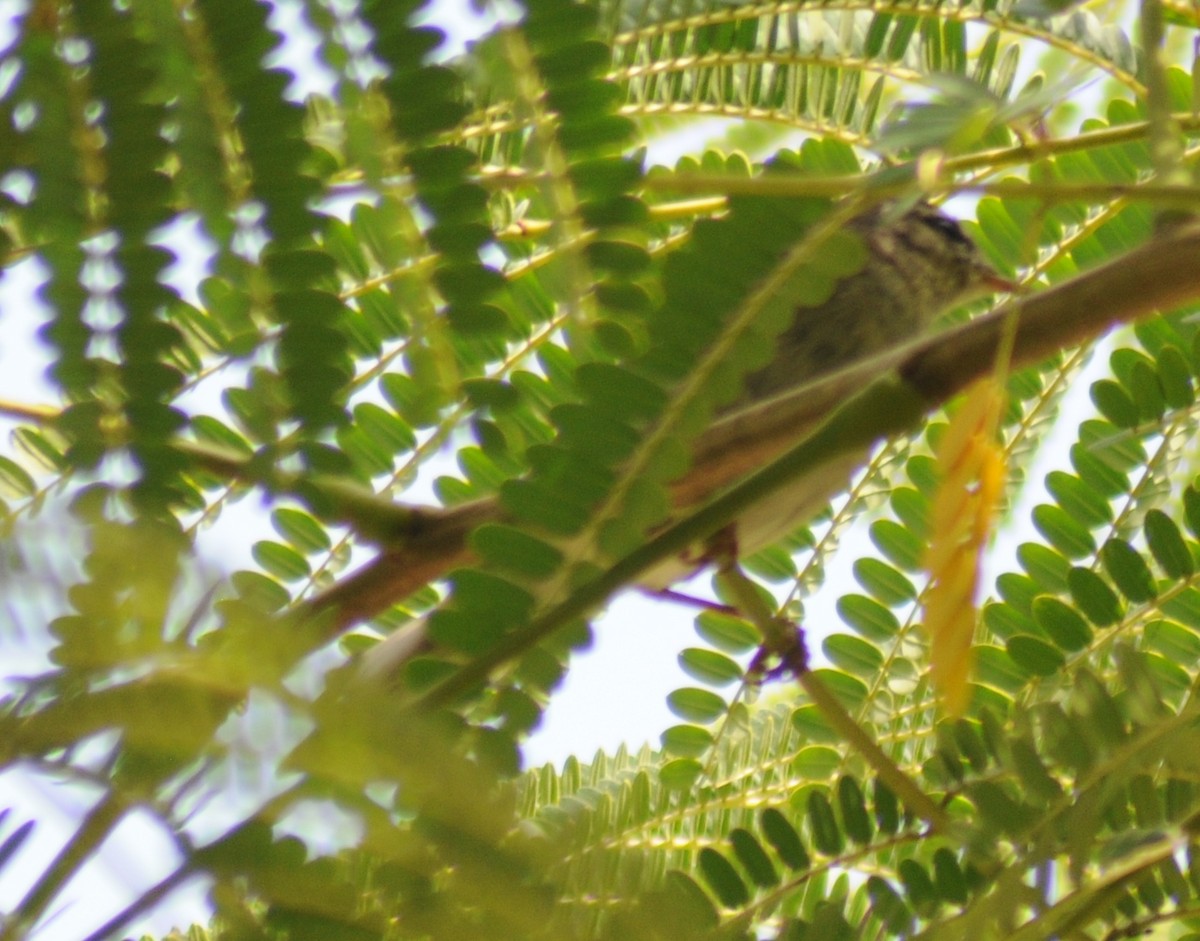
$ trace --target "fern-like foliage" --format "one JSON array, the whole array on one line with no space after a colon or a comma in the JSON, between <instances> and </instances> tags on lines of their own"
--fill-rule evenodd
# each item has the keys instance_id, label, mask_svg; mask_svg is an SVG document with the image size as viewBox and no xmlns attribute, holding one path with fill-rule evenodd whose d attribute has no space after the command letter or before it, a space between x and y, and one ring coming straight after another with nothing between
<instances>
[{"instance_id":1,"label":"fern-like foliage","mask_svg":"<svg viewBox=\"0 0 1200 941\"><path fill-rule=\"evenodd\" d=\"M186 884L207 884L212 938L1015 938L1186 937L1198 929L1196 660L1200 655L1200 493L1192 443L1200 353L1194 249L1197 15L1188 4L1084 5L1027 2L736 4L706 0L530 0L495 10L462 55L447 55L442 7L418 2L35 2L13 16L14 40L0 54L0 240L4 325L41 336L54 403L5 387L0 409L12 422L11 453L3 455L5 645L37 664L2 688L0 766L93 795L66 843L17 890L0 938L41 932L136 807L173 838L159 883L95 920L90 938L122 935ZM813 522L740 562L758 586L725 569L680 661L693 681L667 700L679 720L651 747L523 771L521 751L609 597L679 558L731 561L713 535L786 485L830 493L826 473L846 487ZM959 195L950 205L996 271L1021 287L1004 315L982 320L983 304L948 314L936 338L823 381L757 412L738 412L744 378L769 362L797 307L816 306L869 262L854 216ZM996 530L1018 534L975 613L968 707L951 717L929 681L924 602L944 587L926 571L934 504L944 493L939 444L956 433L957 390L985 375L1008 395L985 445L1005 474ZM837 599L840 627L810 623L805 608L855 526L870 535ZM23 810L0 813L0 880L21 868L40 832ZM213 522L250 544L236 571L204 574ZM315 48L325 86L303 103L290 91L297 38ZM337 838L290 821L314 807ZM660 157L676 134L691 134L682 159ZM741 693L766 682L763 705Z\"/></svg>"}]
</instances>

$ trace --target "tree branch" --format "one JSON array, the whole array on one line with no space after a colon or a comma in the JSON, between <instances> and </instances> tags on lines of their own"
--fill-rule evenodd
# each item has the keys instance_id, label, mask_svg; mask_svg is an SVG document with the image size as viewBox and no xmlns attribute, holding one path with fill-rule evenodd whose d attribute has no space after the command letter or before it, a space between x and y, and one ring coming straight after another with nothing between
<instances>
[{"instance_id":1,"label":"tree branch","mask_svg":"<svg viewBox=\"0 0 1200 941\"><path fill-rule=\"evenodd\" d=\"M809 385L739 411L717 422L699 441L690 473L671 487L675 505L682 509L702 505L806 438L828 416L880 376L896 371L929 409L940 404L992 369L995 352L1009 316L1018 316L1012 359L1013 367L1032 365L1056 352L1098 336L1115 323L1129 322L1200 299L1200 226L1190 226L1158 238L1110 262L1028 298L1019 298L986 316L855 365ZM430 581L473 561L467 538L476 525L504 518L497 500L487 500L444 511L429 509L414 537L388 550L357 573L307 603L300 613L328 617L328 629L336 633L391 606ZM749 493L727 494L715 511L711 506L689 518L688 538L701 540L744 513L747 507L783 487L812 487L821 503L827 498L831 466L844 479L848 450L825 456L826 467L795 461L765 484L749 484ZM389 672L425 645L419 625L395 635L369 652L365 666L369 673ZM898 430L893 414L882 428L857 429L855 448ZM659 561L680 550L674 538L661 542ZM653 565L643 555L636 577ZM854 409L856 422L871 413ZM405 651L398 661L393 652Z\"/></svg>"}]
</instances>

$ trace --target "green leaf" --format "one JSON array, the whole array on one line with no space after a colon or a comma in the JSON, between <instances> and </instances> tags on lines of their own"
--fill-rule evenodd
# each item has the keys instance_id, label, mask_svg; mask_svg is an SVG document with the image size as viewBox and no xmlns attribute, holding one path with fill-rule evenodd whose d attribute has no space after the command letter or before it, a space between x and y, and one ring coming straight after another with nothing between
<instances>
[{"instance_id":1,"label":"green leaf","mask_svg":"<svg viewBox=\"0 0 1200 941\"><path fill-rule=\"evenodd\" d=\"M1183 503L1187 527L1194 537L1200 537L1200 492L1194 484L1188 486L1183 492Z\"/></svg>"},{"instance_id":2,"label":"green leaf","mask_svg":"<svg viewBox=\"0 0 1200 941\"><path fill-rule=\"evenodd\" d=\"M588 512L578 498L572 499L555 492L540 482L529 480L508 480L501 490L501 498L506 508L518 519L544 528L554 534L569 535L578 531L588 517Z\"/></svg>"},{"instance_id":3,"label":"green leaf","mask_svg":"<svg viewBox=\"0 0 1200 941\"><path fill-rule=\"evenodd\" d=\"M729 841L738 860L756 885L765 888L770 888L779 884L780 877L765 850L752 833L744 828L734 828L729 835Z\"/></svg>"},{"instance_id":4,"label":"green leaf","mask_svg":"<svg viewBox=\"0 0 1200 941\"><path fill-rule=\"evenodd\" d=\"M1156 371L1152 365L1145 361L1138 361L1134 365L1130 378L1130 386L1141 420L1153 422L1161 420L1166 408L1165 397Z\"/></svg>"},{"instance_id":5,"label":"green leaf","mask_svg":"<svg viewBox=\"0 0 1200 941\"><path fill-rule=\"evenodd\" d=\"M740 560L743 568L750 574L769 582L782 583L794 582L799 574L793 555L783 546L778 545L767 547Z\"/></svg>"},{"instance_id":6,"label":"green leaf","mask_svg":"<svg viewBox=\"0 0 1200 941\"><path fill-rule=\"evenodd\" d=\"M580 160L573 163L569 169L569 177L579 193L585 198L592 199L623 193L633 188L641 177L641 168L637 161L624 157L606 157Z\"/></svg>"},{"instance_id":7,"label":"green leaf","mask_svg":"<svg viewBox=\"0 0 1200 941\"><path fill-rule=\"evenodd\" d=\"M463 611L491 617L506 624L525 622L534 606L535 599L527 589L495 573L473 568L462 568L454 571L450 577L453 605Z\"/></svg>"},{"instance_id":8,"label":"green leaf","mask_svg":"<svg viewBox=\"0 0 1200 941\"><path fill-rule=\"evenodd\" d=\"M915 16L897 16L894 22L888 42L884 57L892 61L897 61L903 57L910 41L921 20Z\"/></svg>"},{"instance_id":9,"label":"green leaf","mask_svg":"<svg viewBox=\"0 0 1200 941\"><path fill-rule=\"evenodd\" d=\"M397 454L408 451L416 446L416 438L412 429L395 414L373 403L364 403L354 408L354 422L363 432L390 454Z\"/></svg>"},{"instance_id":10,"label":"green leaf","mask_svg":"<svg viewBox=\"0 0 1200 941\"><path fill-rule=\"evenodd\" d=\"M601 411L577 404L564 404L554 409L551 417L559 432L558 444L575 452L585 455L605 464L614 463L628 456L639 443L640 438L627 424L607 416Z\"/></svg>"},{"instance_id":11,"label":"green leaf","mask_svg":"<svg viewBox=\"0 0 1200 941\"><path fill-rule=\"evenodd\" d=\"M844 848L843 833L837 822L832 806L824 793L816 788L809 792L807 800L807 816L814 846L826 856L838 856Z\"/></svg>"},{"instance_id":12,"label":"green leaf","mask_svg":"<svg viewBox=\"0 0 1200 941\"><path fill-rule=\"evenodd\" d=\"M1144 520L1145 533L1148 545L1152 554L1165 574L1172 578L1179 579L1191 576L1195 570L1195 564L1192 553L1174 522L1159 509L1149 509Z\"/></svg>"},{"instance_id":13,"label":"green leaf","mask_svg":"<svg viewBox=\"0 0 1200 941\"><path fill-rule=\"evenodd\" d=\"M1056 703L1042 704L1038 712L1044 732L1045 743L1044 748L1048 755L1057 763L1073 770L1079 775L1086 774L1094 764L1096 757L1091 738L1079 727L1079 723L1071 717Z\"/></svg>"},{"instance_id":14,"label":"green leaf","mask_svg":"<svg viewBox=\"0 0 1200 941\"><path fill-rule=\"evenodd\" d=\"M913 487L899 486L893 489L891 496L892 509L903 524L919 539L923 541L927 538L928 532L930 509L929 498Z\"/></svg>"},{"instance_id":15,"label":"green leaf","mask_svg":"<svg viewBox=\"0 0 1200 941\"><path fill-rule=\"evenodd\" d=\"M941 900L938 891L924 866L912 859L906 859L901 861L897 869L897 873L903 885L909 904L913 910L926 917L934 913Z\"/></svg>"},{"instance_id":16,"label":"green leaf","mask_svg":"<svg viewBox=\"0 0 1200 941\"><path fill-rule=\"evenodd\" d=\"M1192 782L1173 777L1166 782L1165 799L1167 819L1173 823L1177 822L1185 816L1194 805L1195 797L1195 786Z\"/></svg>"},{"instance_id":17,"label":"green leaf","mask_svg":"<svg viewBox=\"0 0 1200 941\"><path fill-rule=\"evenodd\" d=\"M1112 509L1106 498L1088 486L1079 478L1061 471L1053 471L1046 476L1046 488L1062 509L1086 528L1106 525L1112 521L1113 513Z\"/></svg>"},{"instance_id":18,"label":"green leaf","mask_svg":"<svg viewBox=\"0 0 1200 941\"><path fill-rule=\"evenodd\" d=\"M817 706L810 704L792 710L790 717L791 723L803 742L835 743L841 741L841 737L829 724Z\"/></svg>"},{"instance_id":19,"label":"green leaf","mask_svg":"<svg viewBox=\"0 0 1200 941\"><path fill-rule=\"evenodd\" d=\"M1067 559L1059 551L1034 543L1023 543L1017 550L1018 558L1021 564L1043 593L1058 594L1067 589L1067 579L1071 566Z\"/></svg>"},{"instance_id":20,"label":"green leaf","mask_svg":"<svg viewBox=\"0 0 1200 941\"><path fill-rule=\"evenodd\" d=\"M988 755L986 747L975 722L965 719L960 719L954 723L954 737L955 743L962 754L969 762L973 771L981 773L988 767Z\"/></svg>"},{"instance_id":21,"label":"green leaf","mask_svg":"<svg viewBox=\"0 0 1200 941\"><path fill-rule=\"evenodd\" d=\"M292 508L279 508L272 515L272 523L278 534L298 549L307 553L328 551L332 545L329 535L316 519L309 514Z\"/></svg>"},{"instance_id":22,"label":"green leaf","mask_svg":"<svg viewBox=\"0 0 1200 941\"><path fill-rule=\"evenodd\" d=\"M1172 408L1178 409L1191 407L1195 400L1195 395L1190 368L1182 351L1176 345L1168 345L1158 352L1157 358L1158 378L1161 384L1166 404Z\"/></svg>"},{"instance_id":23,"label":"green leaf","mask_svg":"<svg viewBox=\"0 0 1200 941\"><path fill-rule=\"evenodd\" d=\"M663 787L670 791L685 791L690 790L703 773L704 769L702 764L694 759L688 758L678 758L665 763L659 771L659 780Z\"/></svg>"},{"instance_id":24,"label":"green leaf","mask_svg":"<svg viewBox=\"0 0 1200 941\"><path fill-rule=\"evenodd\" d=\"M1022 688L1032 671L1014 658L1007 649L988 644L977 644L975 648L976 672L979 682L1014 692ZM1019 634L1007 639L1007 643L1018 637L1025 637L1030 635Z\"/></svg>"},{"instance_id":25,"label":"green leaf","mask_svg":"<svg viewBox=\"0 0 1200 941\"><path fill-rule=\"evenodd\" d=\"M1146 624L1143 636L1146 646L1160 653L1169 660L1181 663L1200 662L1200 636L1194 631L1167 620L1155 619Z\"/></svg>"},{"instance_id":26,"label":"green leaf","mask_svg":"<svg viewBox=\"0 0 1200 941\"><path fill-rule=\"evenodd\" d=\"M881 519L871 523L870 533L873 544L895 565L905 572L916 572L921 570L925 545L911 530L893 520Z\"/></svg>"},{"instance_id":27,"label":"green leaf","mask_svg":"<svg viewBox=\"0 0 1200 941\"><path fill-rule=\"evenodd\" d=\"M845 707L851 710L859 708L866 699L869 691L867 686L859 680L843 672L824 668L810 671L812 675L820 682L824 683L839 699Z\"/></svg>"},{"instance_id":28,"label":"green leaf","mask_svg":"<svg viewBox=\"0 0 1200 941\"><path fill-rule=\"evenodd\" d=\"M669 754L686 758L697 758L704 754L712 745L714 739L713 734L707 730L694 725L676 725L664 731L661 736L661 743L664 751Z\"/></svg>"},{"instance_id":29,"label":"green leaf","mask_svg":"<svg viewBox=\"0 0 1200 941\"><path fill-rule=\"evenodd\" d=\"M840 754L836 749L820 745L808 745L799 749L791 760L792 767L797 776L804 780L823 780L829 777L836 769L840 763Z\"/></svg>"},{"instance_id":30,"label":"green leaf","mask_svg":"<svg viewBox=\"0 0 1200 941\"><path fill-rule=\"evenodd\" d=\"M1097 574L1089 569L1077 567L1072 569L1068 575L1068 584L1072 598L1076 605L1093 624L1102 627L1112 626L1122 618L1122 606L1119 598L1109 585Z\"/></svg>"},{"instance_id":31,"label":"green leaf","mask_svg":"<svg viewBox=\"0 0 1200 941\"><path fill-rule=\"evenodd\" d=\"M698 635L713 646L729 654L743 654L755 649L762 643L761 636L756 628L743 618L717 611L703 611L696 618L695 626Z\"/></svg>"},{"instance_id":32,"label":"green leaf","mask_svg":"<svg viewBox=\"0 0 1200 941\"><path fill-rule=\"evenodd\" d=\"M877 642L888 641L897 635L900 629L900 622L894 613L875 600L866 596L852 594L843 596L837 600L837 612L844 622L866 638Z\"/></svg>"},{"instance_id":33,"label":"green leaf","mask_svg":"<svg viewBox=\"0 0 1200 941\"><path fill-rule=\"evenodd\" d=\"M1051 777L1040 757L1029 740L1023 737L1012 742L1011 753L1012 764L1018 776L1030 795L1049 802L1061 798L1063 790L1058 781Z\"/></svg>"},{"instance_id":34,"label":"green leaf","mask_svg":"<svg viewBox=\"0 0 1200 941\"><path fill-rule=\"evenodd\" d=\"M513 385L496 379L480 378L471 378L463 380L461 387L469 402L477 408L491 408L501 412L515 407L520 403L521 395Z\"/></svg>"},{"instance_id":35,"label":"green leaf","mask_svg":"<svg viewBox=\"0 0 1200 941\"><path fill-rule=\"evenodd\" d=\"M1070 652L1078 651L1086 647L1092 639L1092 631L1086 621L1071 607L1054 597L1044 596L1035 600L1033 607L1034 619L1056 645L1063 650Z\"/></svg>"},{"instance_id":36,"label":"green leaf","mask_svg":"<svg viewBox=\"0 0 1200 941\"><path fill-rule=\"evenodd\" d=\"M874 782L873 791L873 800L875 821L881 833L888 834L893 834L897 832L900 822L900 808L899 803L895 795L881 779L877 777Z\"/></svg>"},{"instance_id":37,"label":"green leaf","mask_svg":"<svg viewBox=\"0 0 1200 941\"><path fill-rule=\"evenodd\" d=\"M726 701L712 691L696 688L686 688L673 691L667 696L667 703L672 712L686 721L704 724L709 724L724 716L728 708Z\"/></svg>"},{"instance_id":38,"label":"green leaf","mask_svg":"<svg viewBox=\"0 0 1200 941\"><path fill-rule=\"evenodd\" d=\"M1005 603L992 603L986 605L983 610L983 621L989 631L1001 639L1005 639L1017 633L1024 633L1035 634L1040 630L1032 619L1022 614L1012 605Z\"/></svg>"},{"instance_id":39,"label":"green leaf","mask_svg":"<svg viewBox=\"0 0 1200 941\"><path fill-rule=\"evenodd\" d=\"M1027 576L1014 572L1006 572L997 577L996 585L1000 596L1017 612L1022 615L1028 616L1032 609L1032 600L1043 592L1037 581Z\"/></svg>"},{"instance_id":40,"label":"green leaf","mask_svg":"<svg viewBox=\"0 0 1200 941\"><path fill-rule=\"evenodd\" d=\"M647 269L651 263L651 257L643 246L627 241L606 240L594 242L587 247L587 255L590 262L594 267L625 276L636 275Z\"/></svg>"},{"instance_id":41,"label":"green leaf","mask_svg":"<svg viewBox=\"0 0 1200 941\"><path fill-rule=\"evenodd\" d=\"M13 433L13 439L16 445L45 469L58 472L64 471L69 466L62 450L45 435L31 428L19 427Z\"/></svg>"},{"instance_id":42,"label":"green leaf","mask_svg":"<svg viewBox=\"0 0 1200 941\"><path fill-rule=\"evenodd\" d=\"M0 463L0 487L17 495L5 532L14 644L44 627L25 611L70 609L48 623L52 672L18 684L0 714L0 739L15 756L102 784L98 807L171 806L185 778L221 813L225 773L193 775L256 720L246 683L263 687L284 726L304 729L284 771L296 780L271 815L184 856L183 867L215 874L216 921L239 937L348 938L546 934L642 938L769 937L784 941L1003 934L1121 935L1148 926L1180 936L1200 885L1200 854L1188 851L1124 876L1143 830L1186 829L1198 806L1196 730L1188 715L1200 659L1200 491L1187 487L1200 336L1194 302L1111 335L1111 369L1073 443L1050 434L1083 355L1060 353L1011 375L1001 434L1010 453L1008 497L1047 454L1061 464L1008 572L1003 540L992 554L997 599L985 601L969 719L936 716L911 615L940 471L930 453L946 422L880 446L849 502L747 564L776 580L828 664L812 674L944 808L955 827L938 833L899 802L810 701L770 687L752 709L705 689L676 690L661 748L621 749L521 773L518 746L557 695L570 658L591 636L578 611L596 609L586 585L688 506L671 494L703 435L797 316L847 285L859 313L882 309L877 251L913 247L826 229L842 201L786 195L876 174L881 198L912 199L923 141L975 161L970 174L1008 187L979 201L963 231L1007 278L1058 283L1120 276L1132 250L1174 238L1169 211L1118 190L1182 175L1146 132L1147 101L1178 117L1184 149L1195 144L1193 22L1173 3L1160 71L1141 67L1129 34L1147 24L1085 9L971 25L952 4L826 12L681 0L607 4L538 0L451 57L444 32L420 5L303 3L302 29L249 0L194 0L190 4L24 3L0 68L0 261L34 270L32 306L63 410L56 420L12 389L9 412L47 418L17 431ZM304 676L329 643L356 659L377 640L342 629L361 618L391 631L413 614L426 618L393 690L361 684L353 661L313 685ZM275 527L253 550L260 571L231 574L206 605L188 553L193 534L258 513ZM735 683L762 638L741 618L705 610L683 662L705 683ZM319 492L373 483L416 515L377 561L346 513L329 527ZM829 630L811 598L841 546L862 589L836 602L846 633ZM664 140L705 114L726 116L713 147L655 167ZM1078 911L1040 898L1046 860L1063 861L1063 898L1086 899L1090 880L1117 879ZM889 112L906 119L891 167L864 166ZM345 848L311 847L300 803L314 802ZM321 66L313 84L275 62L300 36ZM461 516L491 523L444 529L430 506L496 496ZM153 523L175 533L171 552L113 535ZM806 361L775 360L787 380L832 363L814 340ZM13 861L26 832L0 810L0 860ZM116 750L97 764L77 744L99 736ZM198 287L176 250L205 255ZM1056 146L1017 147L1044 122ZM868 524L876 558L855 543L854 519ZM801 448L812 457L838 429L828 424ZM787 128L811 131L796 152L785 149ZM58 538L60 504L73 514L69 539ZM983 302L946 314L947 323L982 313ZM1051 191L1090 186L1086 201ZM536 643L528 628L561 626Z\"/></svg>"},{"instance_id":43,"label":"green leaf","mask_svg":"<svg viewBox=\"0 0 1200 941\"><path fill-rule=\"evenodd\" d=\"M1035 527L1050 543L1056 549L1069 559L1076 559L1093 554L1096 548L1095 541L1088 529L1059 506L1043 504L1034 508L1032 517Z\"/></svg>"},{"instance_id":44,"label":"green leaf","mask_svg":"<svg viewBox=\"0 0 1200 941\"><path fill-rule=\"evenodd\" d=\"M261 540L252 546L252 556L267 572L284 581L295 581L307 577L312 570L305 558L289 546L269 540Z\"/></svg>"},{"instance_id":45,"label":"green leaf","mask_svg":"<svg viewBox=\"0 0 1200 941\"><path fill-rule=\"evenodd\" d=\"M205 441L227 448L236 453L248 457L254 450L243 436L219 420L210 416L201 415L191 419L191 427L198 440Z\"/></svg>"},{"instance_id":46,"label":"green leaf","mask_svg":"<svg viewBox=\"0 0 1200 941\"><path fill-rule=\"evenodd\" d=\"M949 903L961 905L968 901L968 886L961 867L953 852L945 847L938 847L933 856L934 881L939 895Z\"/></svg>"},{"instance_id":47,"label":"green leaf","mask_svg":"<svg viewBox=\"0 0 1200 941\"><path fill-rule=\"evenodd\" d=\"M248 604L257 611L269 613L279 610L292 600L286 589L273 580L257 572L244 571L235 573L231 578L231 582L236 590L240 600Z\"/></svg>"},{"instance_id":48,"label":"green leaf","mask_svg":"<svg viewBox=\"0 0 1200 941\"><path fill-rule=\"evenodd\" d=\"M893 934L906 934L911 928L913 917L900 896L887 882L877 875L873 875L868 878L866 885L875 913Z\"/></svg>"},{"instance_id":49,"label":"green leaf","mask_svg":"<svg viewBox=\"0 0 1200 941\"><path fill-rule=\"evenodd\" d=\"M1163 613L1194 629L1200 629L1200 590L1193 588L1186 588L1161 601L1160 606Z\"/></svg>"},{"instance_id":50,"label":"green leaf","mask_svg":"<svg viewBox=\"0 0 1200 941\"><path fill-rule=\"evenodd\" d=\"M763 810L760 820L760 825L764 835L784 864L794 871L803 871L809 868L811 861L799 834L778 809L768 807Z\"/></svg>"},{"instance_id":51,"label":"green leaf","mask_svg":"<svg viewBox=\"0 0 1200 941\"><path fill-rule=\"evenodd\" d=\"M1118 539L1109 539L1100 550L1100 559L1107 573L1117 587L1126 598L1135 603L1145 603L1157 597L1157 590L1149 567L1142 556L1126 542Z\"/></svg>"},{"instance_id":52,"label":"green leaf","mask_svg":"<svg viewBox=\"0 0 1200 941\"><path fill-rule=\"evenodd\" d=\"M1113 497L1124 493L1129 483L1127 473L1106 460L1107 455L1098 453L1095 448L1075 443L1071 449L1071 462L1083 482L1095 491L1107 497Z\"/></svg>"},{"instance_id":53,"label":"green leaf","mask_svg":"<svg viewBox=\"0 0 1200 941\"><path fill-rule=\"evenodd\" d=\"M884 662L883 654L876 646L852 635L840 634L831 634L822 642L822 648L831 662L838 668L862 677L873 677L877 675Z\"/></svg>"},{"instance_id":54,"label":"green leaf","mask_svg":"<svg viewBox=\"0 0 1200 941\"><path fill-rule=\"evenodd\" d=\"M483 525L473 532L470 538L472 547L486 563L498 569L520 573L535 579L546 578L557 570L562 563L563 555L557 548L515 527L497 523Z\"/></svg>"},{"instance_id":55,"label":"green leaf","mask_svg":"<svg viewBox=\"0 0 1200 941\"><path fill-rule=\"evenodd\" d=\"M926 500L937 492L942 480L942 473L936 461L930 454L918 454L910 457L906 465L906 470L909 477L918 488L920 493Z\"/></svg>"},{"instance_id":56,"label":"green leaf","mask_svg":"<svg viewBox=\"0 0 1200 941\"><path fill-rule=\"evenodd\" d=\"M326 220L322 236L323 246L335 260L340 268L346 271L357 281L363 281L368 278L370 271L366 256L349 225L339 219L330 217Z\"/></svg>"},{"instance_id":57,"label":"green leaf","mask_svg":"<svg viewBox=\"0 0 1200 941\"><path fill-rule=\"evenodd\" d=\"M744 672L737 662L718 652L701 648L687 648L679 654L679 662L684 672L694 679L716 686L722 686L741 681Z\"/></svg>"},{"instance_id":58,"label":"green leaf","mask_svg":"<svg viewBox=\"0 0 1200 941\"><path fill-rule=\"evenodd\" d=\"M1090 734L1097 735L1108 745L1115 746L1123 744L1127 737L1126 724L1123 711L1103 683L1090 669L1082 668L1076 674L1074 692L1084 704L1083 712L1086 716L1086 728Z\"/></svg>"},{"instance_id":59,"label":"green leaf","mask_svg":"<svg viewBox=\"0 0 1200 941\"><path fill-rule=\"evenodd\" d=\"M17 463L0 455L0 486L16 496L27 498L33 496L37 489L35 480Z\"/></svg>"},{"instance_id":60,"label":"green leaf","mask_svg":"<svg viewBox=\"0 0 1200 941\"><path fill-rule=\"evenodd\" d=\"M853 566L853 572L856 579L863 588L886 605L893 606L904 604L915 600L917 593L911 581L894 568L878 560L867 558L857 559Z\"/></svg>"},{"instance_id":61,"label":"green leaf","mask_svg":"<svg viewBox=\"0 0 1200 941\"><path fill-rule=\"evenodd\" d=\"M968 785L967 792L970 799L976 805L988 824L1000 832L1010 836L1019 835L1036 817L1031 807L1017 802L1000 784L989 781L980 781Z\"/></svg>"},{"instance_id":62,"label":"green leaf","mask_svg":"<svg viewBox=\"0 0 1200 941\"><path fill-rule=\"evenodd\" d=\"M1027 635L1015 635L1006 641L1006 650L1014 662L1026 670L1041 676L1049 676L1059 671L1065 664L1065 658L1059 650L1039 638Z\"/></svg>"},{"instance_id":63,"label":"green leaf","mask_svg":"<svg viewBox=\"0 0 1200 941\"><path fill-rule=\"evenodd\" d=\"M851 840L861 845L869 844L873 835L873 830L871 818L867 810L864 796L862 790L855 779L847 774L839 779L837 789L838 802L845 831Z\"/></svg>"},{"instance_id":64,"label":"green leaf","mask_svg":"<svg viewBox=\"0 0 1200 941\"><path fill-rule=\"evenodd\" d=\"M719 916L711 901L696 882L683 872L675 870L667 873L664 880L666 887L664 894L666 903L664 907L672 915L672 921L676 927L699 936L716 928L719 922Z\"/></svg>"},{"instance_id":65,"label":"green leaf","mask_svg":"<svg viewBox=\"0 0 1200 941\"><path fill-rule=\"evenodd\" d=\"M747 903L750 898L749 890L730 862L718 852L710 847L704 847L700 852L697 860L701 875L723 905L729 908L737 908Z\"/></svg>"},{"instance_id":66,"label":"green leaf","mask_svg":"<svg viewBox=\"0 0 1200 941\"><path fill-rule=\"evenodd\" d=\"M1139 410L1132 397L1119 383L1109 379L1095 381L1091 388L1091 398L1102 416L1118 428L1135 428L1139 422Z\"/></svg>"},{"instance_id":67,"label":"green leaf","mask_svg":"<svg viewBox=\"0 0 1200 941\"><path fill-rule=\"evenodd\" d=\"M388 474L392 472L394 464L394 455L390 448L372 438L360 428L348 425L338 430L337 443L340 449L366 477Z\"/></svg>"}]
</instances>

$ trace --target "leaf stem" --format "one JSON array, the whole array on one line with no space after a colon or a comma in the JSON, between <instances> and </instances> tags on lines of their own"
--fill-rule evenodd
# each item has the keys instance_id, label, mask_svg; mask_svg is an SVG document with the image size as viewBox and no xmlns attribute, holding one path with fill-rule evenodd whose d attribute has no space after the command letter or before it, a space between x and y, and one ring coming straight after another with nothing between
<instances>
[{"instance_id":1,"label":"leaf stem","mask_svg":"<svg viewBox=\"0 0 1200 941\"><path fill-rule=\"evenodd\" d=\"M860 754L894 793L916 814L926 821L935 832L948 833L949 822L942 810L880 747L873 737L854 719L823 681L809 669L802 631L792 622L776 614L752 580L745 575L734 558L729 558L722 566L718 576L724 593L731 597L740 610L758 629L763 639L763 647L756 663L770 656L779 657L784 668L793 675L834 730Z\"/></svg>"},{"instance_id":2,"label":"leaf stem","mask_svg":"<svg viewBox=\"0 0 1200 941\"><path fill-rule=\"evenodd\" d=\"M911 193L913 184L908 171L888 170L871 177L857 175L818 177L778 174L750 177L694 172L648 177L644 182L645 187L656 191L690 194L717 193L778 198L808 196L840 197L853 193L867 193L880 200ZM1096 202L1120 198L1150 202L1163 206L1193 209L1200 209L1200 188L1189 184L1155 182L1143 183L1076 182L1060 181L1045 183L1031 181L961 182L945 179L926 190L931 196L970 192L1007 199L1036 199L1045 203Z\"/></svg>"},{"instance_id":3,"label":"leaf stem","mask_svg":"<svg viewBox=\"0 0 1200 941\"><path fill-rule=\"evenodd\" d=\"M104 941L117 935L130 921L150 909L189 878L198 874L189 866L185 865L178 868L140 895L132 902L85 938L82 941Z\"/></svg>"},{"instance_id":4,"label":"leaf stem","mask_svg":"<svg viewBox=\"0 0 1200 941\"><path fill-rule=\"evenodd\" d=\"M878 744L853 718L824 682L810 670L803 670L796 673L797 680L824 717L843 738L861 755L898 798L912 811L928 823L933 832L945 835L950 830L950 821L940 807L882 750Z\"/></svg>"},{"instance_id":5,"label":"leaf stem","mask_svg":"<svg viewBox=\"0 0 1200 941\"><path fill-rule=\"evenodd\" d=\"M27 937L62 888L107 838L125 813L128 806L112 794L108 794L86 815L75 834L46 868L9 917L3 921L0 931L0 941L15 941Z\"/></svg>"},{"instance_id":6,"label":"leaf stem","mask_svg":"<svg viewBox=\"0 0 1200 941\"><path fill-rule=\"evenodd\" d=\"M1188 185L1191 181L1190 174L1184 165L1184 149L1179 127L1173 119L1170 109L1170 94L1163 54L1164 32L1163 10L1161 0L1141 0L1141 33L1145 80L1144 100L1146 108L1150 156L1157 180L1170 185Z\"/></svg>"}]
</instances>

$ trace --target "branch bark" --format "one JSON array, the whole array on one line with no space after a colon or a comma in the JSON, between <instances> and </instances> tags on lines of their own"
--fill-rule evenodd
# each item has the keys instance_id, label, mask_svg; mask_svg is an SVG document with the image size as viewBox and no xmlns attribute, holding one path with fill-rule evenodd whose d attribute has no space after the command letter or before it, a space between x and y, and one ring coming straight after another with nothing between
<instances>
[{"instance_id":1,"label":"branch bark","mask_svg":"<svg viewBox=\"0 0 1200 941\"><path fill-rule=\"evenodd\" d=\"M1030 366L1055 353L1096 337L1116 323L1131 322L1200 298L1200 225L1171 231L1112 261L1034 295L1016 298L991 314L860 363L771 400L762 402L721 419L699 440L690 472L672 487L673 502L683 512L706 503L808 437L834 411L882 375L895 374L932 409L993 369L995 353L1009 317L1017 317L1012 366ZM394 544L356 573L309 601L297 614L323 618L333 634L377 614L424 585L473 560L468 536L478 525L505 518L498 500L490 499L446 510L428 509L419 514L419 524L408 528L404 542ZM400 632L370 651L366 666L370 672L389 671L405 660L425 644L418 627ZM808 466L786 485L810 489L818 507L828 496L829 478L844 479L845 453L830 457L836 473L817 474ZM709 534L732 521L706 515ZM895 431L881 428L880 438Z\"/></svg>"}]
</instances>

